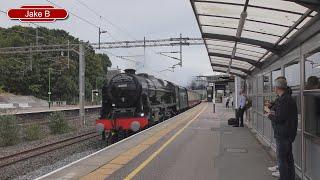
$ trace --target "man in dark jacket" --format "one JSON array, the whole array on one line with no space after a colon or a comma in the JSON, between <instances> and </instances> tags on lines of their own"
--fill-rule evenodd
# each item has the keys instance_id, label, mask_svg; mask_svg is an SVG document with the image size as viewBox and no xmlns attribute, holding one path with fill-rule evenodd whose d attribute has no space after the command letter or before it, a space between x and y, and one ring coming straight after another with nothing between
<instances>
[{"instance_id":1,"label":"man in dark jacket","mask_svg":"<svg viewBox=\"0 0 320 180\"><path fill-rule=\"evenodd\" d=\"M274 106L270 112L268 114L268 118L272 121L274 130L274 136L276 140L278 152L278 159L280 175L280 180L295 180L295 172L294 161L292 151L292 144L295 139L297 133L298 117L297 106L294 100L291 95L288 91L287 83L285 79L281 78L277 78L274 83L275 91L278 96L279 96L275 102Z\"/></svg>"},{"instance_id":2,"label":"man in dark jacket","mask_svg":"<svg viewBox=\"0 0 320 180\"><path fill-rule=\"evenodd\" d=\"M279 177L280 177L279 167L279 163L278 158L279 160L279 154L278 145L277 143L279 142L276 142L276 157L277 162L276 166L270 167L267 169L270 170L272 172L272 176ZM267 101L265 105L272 111L275 111L275 103L276 105L279 98L279 95L277 95L275 100L273 102ZM284 79L286 82L286 78L284 76L280 76L276 78L276 80L280 79ZM292 91L290 87L287 87L287 93L292 94ZM272 127L274 130L275 126L275 122L273 121L272 121Z\"/></svg>"}]
</instances>

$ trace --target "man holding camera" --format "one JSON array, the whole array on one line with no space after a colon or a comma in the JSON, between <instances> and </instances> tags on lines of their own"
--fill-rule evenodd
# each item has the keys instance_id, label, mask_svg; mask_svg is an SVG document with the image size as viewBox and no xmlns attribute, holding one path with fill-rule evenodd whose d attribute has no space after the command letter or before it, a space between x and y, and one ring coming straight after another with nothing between
<instances>
[{"instance_id":1,"label":"man holding camera","mask_svg":"<svg viewBox=\"0 0 320 180\"><path fill-rule=\"evenodd\" d=\"M277 78L274 82L275 91L278 97L274 104L272 109L267 113L268 118L272 121L274 130L274 136L276 140L277 148L278 160L280 175L280 180L295 180L295 172L294 161L292 151L292 143L294 142L297 132L298 119L298 115L297 106L288 89L287 82L285 78Z\"/></svg>"}]
</instances>

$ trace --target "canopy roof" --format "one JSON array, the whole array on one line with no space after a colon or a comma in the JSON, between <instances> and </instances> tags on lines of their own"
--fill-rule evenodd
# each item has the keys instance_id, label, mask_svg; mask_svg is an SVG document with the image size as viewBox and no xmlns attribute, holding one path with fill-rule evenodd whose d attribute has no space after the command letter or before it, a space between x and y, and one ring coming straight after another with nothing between
<instances>
[{"instance_id":1,"label":"canopy roof","mask_svg":"<svg viewBox=\"0 0 320 180\"><path fill-rule=\"evenodd\" d=\"M318 15L317 11L320 4L319 0L302 0L294 2L278 0L190 0L200 29L206 46L213 70L221 72L228 72L235 75L242 76L247 76L256 68L260 68L267 59L275 54L281 54L286 44L293 35L302 31L304 25L308 23L313 18Z\"/></svg>"}]
</instances>

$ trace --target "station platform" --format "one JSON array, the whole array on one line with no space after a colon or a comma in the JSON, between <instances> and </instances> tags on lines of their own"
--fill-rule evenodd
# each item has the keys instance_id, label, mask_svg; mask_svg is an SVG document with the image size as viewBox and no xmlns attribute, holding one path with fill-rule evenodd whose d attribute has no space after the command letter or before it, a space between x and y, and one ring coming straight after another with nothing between
<instances>
[{"instance_id":1,"label":"station platform","mask_svg":"<svg viewBox=\"0 0 320 180\"><path fill-rule=\"evenodd\" d=\"M14 112L16 115L21 114L25 114L42 113L49 112L64 111L79 110L79 106L68 105L66 106L54 106L49 109L48 107L35 107L23 109L13 109L9 112ZM100 105L93 105L91 106L85 106L85 109L92 109L99 108L102 106ZM0 113L0 115L4 115L9 113Z\"/></svg>"},{"instance_id":2,"label":"station platform","mask_svg":"<svg viewBox=\"0 0 320 180\"><path fill-rule=\"evenodd\" d=\"M197 179L220 180L270 180L274 179L266 168L274 164L273 159L269 156L267 152L250 131L245 127L239 127L235 128L227 125L227 119L234 116L234 110L224 108L222 104L216 104L216 113L213 113L213 103L203 103L179 115L121 141L97 152L91 155L59 169L38 179L76 179L89 180L109 179L114 180L118 179L173 180L193 180Z\"/></svg>"}]
</instances>

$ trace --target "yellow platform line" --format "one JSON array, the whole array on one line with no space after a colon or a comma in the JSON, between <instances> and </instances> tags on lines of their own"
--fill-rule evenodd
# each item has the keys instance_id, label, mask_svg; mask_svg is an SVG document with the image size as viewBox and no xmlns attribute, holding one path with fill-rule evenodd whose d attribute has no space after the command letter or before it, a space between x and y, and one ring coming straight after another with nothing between
<instances>
[{"instance_id":1,"label":"yellow platform line","mask_svg":"<svg viewBox=\"0 0 320 180\"><path fill-rule=\"evenodd\" d=\"M182 133L191 123L197 119L200 115L207 107L207 104L205 108L204 108L191 120L177 132L168 140L156 151L150 156L141 164L129 174L125 178L125 180L130 180L134 177L145 167L156 157L172 142L176 139L178 135Z\"/></svg>"},{"instance_id":2,"label":"yellow platform line","mask_svg":"<svg viewBox=\"0 0 320 180\"><path fill-rule=\"evenodd\" d=\"M92 179L99 180L103 180L114 172L121 168L131 160L133 159L141 153L146 149L157 142L163 137L184 122L194 115L193 113L198 109L194 109L196 110L189 112L193 114L180 117L185 120L178 121L163 129L157 131L150 137L145 141L122 153L106 164L102 166L88 174L80 178L80 180L88 180ZM205 108L191 120L191 121L195 119Z\"/></svg>"}]
</instances>

